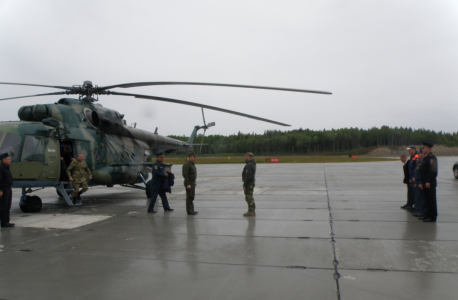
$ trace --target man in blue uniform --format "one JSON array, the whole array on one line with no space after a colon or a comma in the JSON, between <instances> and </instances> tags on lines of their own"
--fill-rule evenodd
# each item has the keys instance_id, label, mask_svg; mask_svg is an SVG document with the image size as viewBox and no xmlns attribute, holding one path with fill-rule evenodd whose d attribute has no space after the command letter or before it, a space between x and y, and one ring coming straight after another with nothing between
<instances>
[{"instance_id":1,"label":"man in blue uniform","mask_svg":"<svg viewBox=\"0 0 458 300\"><path fill-rule=\"evenodd\" d=\"M410 192L409 181L409 161L406 155L402 155L401 154L400 159L403 164L403 168L404 176L403 183L407 185L407 202L405 205L401 206L401 209L405 209L409 207Z\"/></svg>"},{"instance_id":2,"label":"man in blue uniform","mask_svg":"<svg viewBox=\"0 0 458 300\"><path fill-rule=\"evenodd\" d=\"M156 213L154 206L158 195L160 196L164 210L165 211L174 211L170 207L164 190L163 189L163 182L166 177L169 177L169 174L165 172L164 165L163 166L164 155L161 153L157 155L157 159L152 165L152 172L153 176L152 181L152 194L150 202L148 209L148 213Z\"/></svg>"},{"instance_id":3,"label":"man in blue uniform","mask_svg":"<svg viewBox=\"0 0 458 300\"><path fill-rule=\"evenodd\" d=\"M422 176L424 167L423 162L424 158L423 147L421 147L419 152L418 154L419 158L417 160L417 164L414 175L413 184L415 189L416 197L416 201L415 206L418 213L414 214L415 217L424 218L425 212L426 214L426 209L424 191L424 187L422 181Z\"/></svg>"},{"instance_id":4,"label":"man in blue uniform","mask_svg":"<svg viewBox=\"0 0 458 300\"><path fill-rule=\"evenodd\" d=\"M9 153L5 153L0 155L0 161L1 159L0 168L0 215L1 227L12 227L16 224L10 222L10 211L12 203L12 191L11 187L13 184L13 180L12 175L9 168L11 163L11 157L7 154Z\"/></svg>"},{"instance_id":5,"label":"man in blue uniform","mask_svg":"<svg viewBox=\"0 0 458 300\"><path fill-rule=\"evenodd\" d=\"M437 205L436 192L437 182L436 178L438 173L438 165L437 158L432 154L431 149L433 145L427 142L423 142L423 152L425 156L423 161L425 178L421 178L424 182L423 186L425 198L426 210L425 216L423 220L425 222L436 222L438 214L437 211Z\"/></svg>"},{"instance_id":6,"label":"man in blue uniform","mask_svg":"<svg viewBox=\"0 0 458 300\"><path fill-rule=\"evenodd\" d=\"M407 148L406 148L411 156L410 158L408 168L409 166L409 174L408 195L408 202L406 206L402 208L408 211L415 212L414 204L415 202L415 196L413 183L412 181L414 177L414 173L416 166L416 161L418 157L416 147L415 145L411 145Z\"/></svg>"}]
</instances>

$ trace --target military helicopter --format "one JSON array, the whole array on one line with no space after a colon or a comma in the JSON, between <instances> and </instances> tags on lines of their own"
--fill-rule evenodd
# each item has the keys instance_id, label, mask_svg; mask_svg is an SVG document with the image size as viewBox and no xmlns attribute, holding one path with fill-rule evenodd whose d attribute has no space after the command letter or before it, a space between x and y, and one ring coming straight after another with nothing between
<instances>
[{"instance_id":1,"label":"military helicopter","mask_svg":"<svg viewBox=\"0 0 458 300\"><path fill-rule=\"evenodd\" d=\"M83 85L61 86L0 82L3 85L33 86L59 89L64 91L0 99L4 100L53 95L78 95L78 99L72 98L63 98L53 104L40 104L21 107L18 111L19 121L0 122L0 153L8 152L12 159L11 170L14 182L13 188L22 188L22 194L19 205L22 212L39 212L43 206L40 197L27 195L47 187L54 187L70 207L82 205L80 200L72 199L73 189L71 182L66 177L64 163L61 158L66 151L66 157L75 158L78 153L82 153L93 175L88 184L92 186L103 185L109 187L116 185L145 190L148 198L151 194L151 180L147 182L148 174L151 170L152 160L158 153L174 153L178 151L193 151L193 146L203 144L194 144L198 131L204 128L204 134L209 127L216 126L214 122L206 124L203 109L209 109L284 126L290 125L222 108L170 98L117 92L110 90L116 88L129 88L145 86L170 85L192 85L246 88L324 94L332 94L328 92L298 89L230 84L187 82L145 82L121 84L99 87L90 81L84 81ZM128 126L122 114L97 103L99 95L114 95L169 102L201 108L204 125L195 127L188 141L184 142L159 135L157 129L154 133ZM170 171L172 165L167 165Z\"/></svg>"}]
</instances>

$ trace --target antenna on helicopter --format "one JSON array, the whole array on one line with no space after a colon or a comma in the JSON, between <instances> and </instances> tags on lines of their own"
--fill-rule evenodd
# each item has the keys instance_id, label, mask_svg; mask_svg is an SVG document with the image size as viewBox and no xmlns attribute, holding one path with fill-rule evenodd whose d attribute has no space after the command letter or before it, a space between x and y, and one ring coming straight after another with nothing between
<instances>
[{"instance_id":1,"label":"antenna on helicopter","mask_svg":"<svg viewBox=\"0 0 458 300\"><path fill-rule=\"evenodd\" d=\"M204 135L203 133L201 144L200 151L199 153L201 154L203 143L206 131L209 127L211 127L215 126L215 122L212 122L207 125L205 120L204 113L204 109L202 108L201 107L202 113L203 118L204 126L200 127L204 129Z\"/></svg>"}]
</instances>

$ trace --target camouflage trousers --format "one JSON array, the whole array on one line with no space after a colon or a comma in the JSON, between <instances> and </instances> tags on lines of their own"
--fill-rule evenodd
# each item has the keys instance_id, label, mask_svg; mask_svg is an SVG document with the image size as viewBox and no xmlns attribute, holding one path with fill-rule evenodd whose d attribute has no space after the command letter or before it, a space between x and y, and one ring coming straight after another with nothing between
<instances>
[{"instance_id":1,"label":"camouflage trousers","mask_svg":"<svg viewBox=\"0 0 458 300\"><path fill-rule=\"evenodd\" d=\"M250 183L249 183L244 192L245 194L245 199L248 205L248 210L250 211L254 211L256 207L255 208L255 204L253 196L253 191L256 183L252 182Z\"/></svg>"},{"instance_id":2,"label":"camouflage trousers","mask_svg":"<svg viewBox=\"0 0 458 300\"><path fill-rule=\"evenodd\" d=\"M77 183L75 182L72 183L74 190L73 196L74 198L78 197L80 187L82 188L81 193L81 194L87 191L88 189L88 185L86 181L85 181Z\"/></svg>"}]
</instances>

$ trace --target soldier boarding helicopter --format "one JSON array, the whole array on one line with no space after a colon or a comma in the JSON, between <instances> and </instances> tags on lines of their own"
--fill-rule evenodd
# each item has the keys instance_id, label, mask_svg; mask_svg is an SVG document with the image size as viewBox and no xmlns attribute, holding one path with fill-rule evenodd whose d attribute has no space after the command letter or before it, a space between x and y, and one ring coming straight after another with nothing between
<instances>
[{"instance_id":1,"label":"soldier boarding helicopter","mask_svg":"<svg viewBox=\"0 0 458 300\"><path fill-rule=\"evenodd\" d=\"M234 87L325 94L332 93L319 91L270 87L212 83L176 82L146 82L122 84L100 87L93 85L91 81L84 81L82 86L75 85L70 87L0 82L4 85L35 86L59 89L64 91L0 99L4 100L53 95L78 95L78 99L70 98L63 98L53 104L40 104L21 107L18 112L19 121L0 122L0 153L8 153L12 159L10 167L14 182L13 188L22 188L22 194L19 205L22 212L39 212L43 204L39 197L26 195L47 187L55 187L59 195L63 197L69 206L83 205L80 200L71 198L73 187L66 177L64 164L61 160L64 150L70 158L75 158L78 153L82 153L88 166L92 173L92 180L88 181L89 186L104 185L111 188L115 184L127 187L146 190L147 196L151 195L151 180L147 182L148 174L151 170L152 160L158 153L174 153L178 151L192 151L194 143L198 130L202 129L206 130L216 124L212 122L207 125L203 114L204 126L195 126L188 141L184 142L160 135L156 132L151 132L127 126L123 114L96 103L99 95L132 96L136 98L169 102L202 108L214 110L284 126L290 125L230 110L202 104L169 98L135 94L115 92L109 89L159 85L192 85ZM144 186L136 185L143 182ZM168 165L169 171L172 165Z\"/></svg>"}]
</instances>

